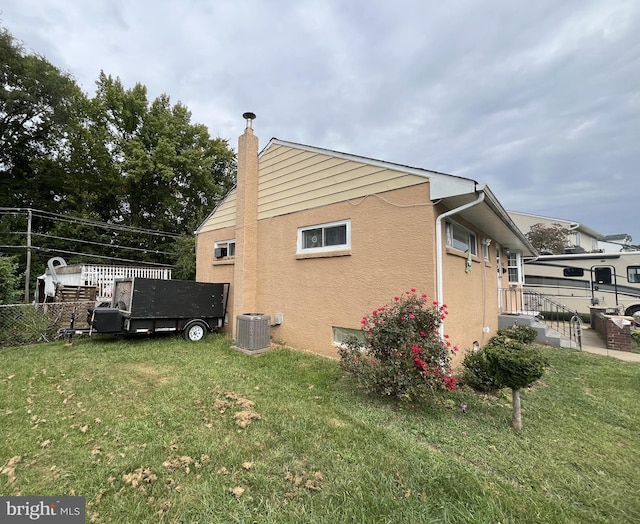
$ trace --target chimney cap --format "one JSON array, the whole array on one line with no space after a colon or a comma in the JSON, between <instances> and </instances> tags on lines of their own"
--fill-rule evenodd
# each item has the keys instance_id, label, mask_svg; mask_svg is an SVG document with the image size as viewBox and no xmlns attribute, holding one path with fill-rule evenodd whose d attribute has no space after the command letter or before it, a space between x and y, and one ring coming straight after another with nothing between
<instances>
[{"instance_id":1,"label":"chimney cap","mask_svg":"<svg viewBox=\"0 0 640 524\"><path fill-rule=\"evenodd\" d=\"M256 117L256 115L252 112L245 112L242 117L246 119L246 129L252 129L252 122Z\"/></svg>"}]
</instances>

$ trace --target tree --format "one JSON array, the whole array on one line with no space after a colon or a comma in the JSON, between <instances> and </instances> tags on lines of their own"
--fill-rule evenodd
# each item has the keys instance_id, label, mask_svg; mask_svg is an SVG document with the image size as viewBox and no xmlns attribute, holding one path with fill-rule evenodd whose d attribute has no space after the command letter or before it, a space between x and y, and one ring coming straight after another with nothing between
<instances>
[{"instance_id":1,"label":"tree","mask_svg":"<svg viewBox=\"0 0 640 524\"><path fill-rule=\"evenodd\" d=\"M524 235L540 253L561 254L568 245L567 237L569 230L556 223L546 227L543 223L538 223L531 226L530 231Z\"/></svg>"},{"instance_id":2,"label":"tree","mask_svg":"<svg viewBox=\"0 0 640 524\"><path fill-rule=\"evenodd\" d=\"M19 297L21 292L18 288L19 284L19 277L17 274L17 264L13 257L0 256L0 304L14 304L19 302Z\"/></svg>"},{"instance_id":3,"label":"tree","mask_svg":"<svg viewBox=\"0 0 640 524\"><path fill-rule=\"evenodd\" d=\"M511 426L516 431L520 431L522 427L520 392L522 388L529 387L543 375L545 367L549 365L548 360L538 349L531 347L512 348L497 345L484 350L495 381L501 388L506 387L512 389L512 419Z\"/></svg>"},{"instance_id":4,"label":"tree","mask_svg":"<svg viewBox=\"0 0 640 524\"><path fill-rule=\"evenodd\" d=\"M497 332L482 349L468 353L463 362L462 381L475 389L485 392L496 391L503 388L510 388L512 392L512 428L516 431L520 431L522 427L520 396L520 389L532 386L544 373L545 367L549 365L548 359L541 351L530 344L536 339L536 331L531 326L517 325L510 328L502 329Z\"/></svg>"},{"instance_id":5,"label":"tree","mask_svg":"<svg viewBox=\"0 0 640 524\"><path fill-rule=\"evenodd\" d=\"M235 179L235 153L223 138L211 138L205 125L191 123L191 114L182 103L171 104L169 96L164 94L149 103L146 87L139 83L127 90L119 80L101 72L93 98L84 94L73 79L39 56L26 53L5 28L0 28L0 208L31 208L88 220L83 223L34 214L32 226L33 239L43 251L33 250L33 267L44 266L47 257L75 252L132 259L140 262L174 264L181 257L178 272L184 275L193 273L185 258L189 243L193 244L193 231L233 186ZM0 215L0 245L24 247L26 226L25 213ZM97 222L122 227L108 230L98 227ZM181 235L190 236L179 247L175 240ZM140 229L161 231L166 233L140 233Z\"/></svg>"},{"instance_id":6,"label":"tree","mask_svg":"<svg viewBox=\"0 0 640 524\"><path fill-rule=\"evenodd\" d=\"M67 146L66 138L69 127L76 117L75 110L78 100L84 96L71 76L63 73L41 56L25 53L21 45L16 42L6 29L0 27L0 207L18 206L46 209L57 209L60 197L60 190L65 174L58 161Z\"/></svg>"}]
</instances>

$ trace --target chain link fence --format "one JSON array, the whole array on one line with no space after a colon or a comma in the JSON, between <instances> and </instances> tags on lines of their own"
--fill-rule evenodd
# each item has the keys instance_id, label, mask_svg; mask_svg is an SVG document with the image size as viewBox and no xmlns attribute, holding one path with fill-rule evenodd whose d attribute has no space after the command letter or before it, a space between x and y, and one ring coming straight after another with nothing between
<instances>
[{"instance_id":1,"label":"chain link fence","mask_svg":"<svg viewBox=\"0 0 640 524\"><path fill-rule=\"evenodd\" d=\"M0 347L16 346L51 341L59 337L58 333L60 329L68 328L73 318L75 328L88 328L87 315L89 308L94 307L96 302L57 302L45 304L26 304L0 305Z\"/></svg>"}]
</instances>

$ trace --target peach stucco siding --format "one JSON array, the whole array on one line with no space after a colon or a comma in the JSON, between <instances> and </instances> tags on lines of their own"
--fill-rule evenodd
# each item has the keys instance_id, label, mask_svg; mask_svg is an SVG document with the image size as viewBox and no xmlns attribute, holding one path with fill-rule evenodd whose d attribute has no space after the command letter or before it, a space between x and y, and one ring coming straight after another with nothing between
<instances>
[{"instance_id":1,"label":"peach stucco siding","mask_svg":"<svg viewBox=\"0 0 640 524\"><path fill-rule=\"evenodd\" d=\"M392 300L394 296L412 288L434 300L436 296L436 217L449 209L431 199L429 177L402 172L401 166L386 166L379 162L359 162L345 156L326 154L310 148L274 143L258 157L257 139L249 127L239 141L238 166L238 185L198 230L196 264L198 281L231 282L227 333L234 337L236 315L247 313L282 314L282 324L271 328L272 340L328 356L337 356L333 331L335 327L359 329L362 316ZM498 278L504 278L497 265L495 242L490 245L488 261L482 257L481 241L492 236L453 216L452 218L477 235L479 256L473 257L469 272L465 254L446 247L443 233L443 296L450 313L445 322L445 331L451 343L465 349L477 340L482 346L498 327ZM309 254L297 254L298 228L350 220L351 244L347 250ZM237 242L235 257L214 259L214 242L233 239Z\"/></svg>"},{"instance_id":2,"label":"peach stucco siding","mask_svg":"<svg viewBox=\"0 0 640 524\"><path fill-rule=\"evenodd\" d=\"M435 298L435 264L434 227L436 211L428 196L428 182L421 185L260 221L258 225L257 296L257 311L238 310L232 298L229 305L230 317L227 332L233 337L235 315L250 312L284 315L282 325L272 328L272 340L334 357L337 349L333 344L333 327L359 328L362 315L392 300L393 296L412 288ZM444 296L450 312L445 323L445 330L453 344L467 349L475 339L481 343L497 329L497 283L494 251L488 264L474 257L471 272L465 272L466 257L452 250L445 251L444 278ZM350 218L352 229L352 246L349 253L335 256L296 257L297 227ZM197 279L203 281L230 281L234 287L234 260L215 261L213 257L214 241L233 238L234 228L199 234L197 257ZM483 333L485 326L491 331L487 334Z\"/></svg>"}]
</instances>

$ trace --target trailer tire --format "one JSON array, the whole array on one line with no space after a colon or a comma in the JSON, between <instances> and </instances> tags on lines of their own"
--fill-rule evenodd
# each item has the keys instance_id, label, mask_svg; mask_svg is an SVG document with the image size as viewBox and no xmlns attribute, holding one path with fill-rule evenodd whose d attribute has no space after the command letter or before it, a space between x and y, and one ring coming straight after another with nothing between
<instances>
[{"instance_id":1,"label":"trailer tire","mask_svg":"<svg viewBox=\"0 0 640 524\"><path fill-rule=\"evenodd\" d=\"M202 340L207 337L208 331L208 327L205 322L200 320L196 320L189 323L185 328L183 332L184 338L189 341L193 342L197 342Z\"/></svg>"}]
</instances>

